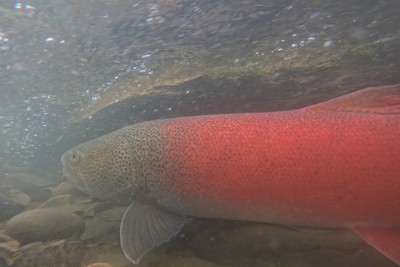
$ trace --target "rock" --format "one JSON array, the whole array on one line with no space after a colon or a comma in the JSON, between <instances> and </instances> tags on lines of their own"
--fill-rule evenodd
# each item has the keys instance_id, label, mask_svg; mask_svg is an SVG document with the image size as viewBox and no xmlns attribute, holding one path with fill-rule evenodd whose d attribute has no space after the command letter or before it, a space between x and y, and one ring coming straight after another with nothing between
<instances>
[{"instance_id":1,"label":"rock","mask_svg":"<svg viewBox=\"0 0 400 267\"><path fill-rule=\"evenodd\" d=\"M13 216L25 210L26 208L29 204L31 199L28 195L18 190L14 189L4 189L0 193L0 221L11 218Z\"/></svg>"},{"instance_id":2,"label":"rock","mask_svg":"<svg viewBox=\"0 0 400 267\"><path fill-rule=\"evenodd\" d=\"M52 194L53 196L60 195L69 194L77 196L78 195L82 195L82 193L68 181L64 181L62 182L56 186L51 188Z\"/></svg>"},{"instance_id":3,"label":"rock","mask_svg":"<svg viewBox=\"0 0 400 267\"><path fill-rule=\"evenodd\" d=\"M6 242L11 240L13 239L9 236L5 234L3 230L1 230L0 233L0 242Z\"/></svg>"},{"instance_id":4,"label":"rock","mask_svg":"<svg viewBox=\"0 0 400 267\"><path fill-rule=\"evenodd\" d=\"M111 264L103 262L98 262L96 263L91 264L85 266L87 267L113 267Z\"/></svg>"},{"instance_id":5,"label":"rock","mask_svg":"<svg viewBox=\"0 0 400 267\"><path fill-rule=\"evenodd\" d=\"M47 199L50 197L51 191L46 187L50 186L55 183L44 178L39 176L21 172L11 172L9 173L0 174L0 187L4 188L13 189L17 189L29 195L32 201L42 201Z\"/></svg>"},{"instance_id":6,"label":"rock","mask_svg":"<svg viewBox=\"0 0 400 267\"><path fill-rule=\"evenodd\" d=\"M73 203L73 196L69 194L65 194L61 195L57 195L49 199L41 205L40 204L39 208L51 208L69 205L69 204Z\"/></svg>"},{"instance_id":7,"label":"rock","mask_svg":"<svg viewBox=\"0 0 400 267\"><path fill-rule=\"evenodd\" d=\"M50 198L50 197L52 193L50 189L48 188L40 188L36 189L33 189L25 192L31 197L31 201L44 201Z\"/></svg>"},{"instance_id":8,"label":"rock","mask_svg":"<svg viewBox=\"0 0 400 267\"><path fill-rule=\"evenodd\" d=\"M15 258L19 255L18 251L20 246L19 242L4 234L0 233L0 266L11 266L13 263Z\"/></svg>"},{"instance_id":9,"label":"rock","mask_svg":"<svg viewBox=\"0 0 400 267\"><path fill-rule=\"evenodd\" d=\"M16 240L5 234L1 234L0 232L0 247L5 247L5 246L13 250L18 249L20 247L20 243Z\"/></svg>"},{"instance_id":10,"label":"rock","mask_svg":"<svg viewBox=\"0 0 400 267\"><path fill-rule=\"evenodd\" d=\"M5 226L5 231L10 235L22 243L25 244L36 241L43 241L55 239L69 238L74 235L79 235L83 232L84 224L79 216L67 210L52 208L45 208L41 209L37 209L26 211L10 219Z\"/></svg>"},{"instance_id":11,"label":"rock","mask_svg":"<svg viewBox=\"0 0 400 267\"><path fill-rule=\"evenodd\" d=\"M27 173L20 172L20 173L16 172L18 173L5 173L0 175L1 179L0 180L0 186L18 189L25 192L36 189L43 188L50 186L54 184L54 182L50 181L47 179L42 177Z\"/></svg>"},{"instance_id":12,"label":"rock","mask_svg":"<svg viewBox=\"0 0 400 267\"><path fill-rule=\"evenodd\" d=\"M96 214L100 213L107 210L114 208L116 205L116 203L108 202L99 202L97 206L96 204L95 210L94 210ZM128 206L124 206L125 208Z\"/></svg>"},{"instance_id":13,"label":"rock","mask_svg":"<svg viewBox=\"0 0 400 267\"><path fill-rule=\"evenodd\" d=\"M106 221L98 218L90 218L92 219L87 219L85 222L85 230L80 239L83 241L85 241L97 238L102 236L108 233L113 231L117 232L118 231L119 223L111 222Z\"/></svg>"},{"instance_id":14,"label":"rock","mask_svg":"<svg viewBox=\"0 0 400 267\"><path fill-rule=\"evenodd\" d=\"M13 267L39 266L48 267L46 266L74 267L81 266L83 259L85 251L83 244L78 241L74 241L60 240L46 243L38 242L34 243L21 247L19 256L14 262Z\"/></svg>"},{"instance_id":15,"label":"rock","mask_svg":"<svg viewBox=\"0 0 400 267\"><path fill-rule=\"evenodd\" d=\"M77 214L83 218L90 218L94 216L95 212L94 213L95 207L100 203L91 200L89 201L80 201L75 203L71 205L65 206L65 208Z\"/></svg>"},{"instance_id":16,"label":"rock","mask_svg":"<svg viewBox=\"0 0 400 267\"><path fill-rule=\"evenodd\" d=\"M106 221L113 222L120 222L127 208L126 206L121 206L123 207L114 207L110 209L97 213L96 212L96 217L97 217Z\"/></svg>"},{"instance_id":17,"label":"rock","mask_svg":"<svg viewBox=\"0 0 400 267\"><path fill-rule=\"evenodd\" d=\"M102 236L108 233L113 231L118 232L120 222L125 211L127 207L115 207L98 213L92 218L85 220L85 231L81 237L81 240L85 241L97 238Z\"/></svg>"},{"instance_id":18,"label":"rock","mask_svg":"<svg viewBox=\"0 0 400 267\"><path fill-rule=\"evenodd\" d=\"M88 198L88 196L81 196L77 197L70 194L63 194L61 195L56 195L49 199L45 202L40 205L39 208L60 208L64 210L67 210L76 214L83 218L89 217L93 217L95 213L95 209L100 203Z\"/></svg>"}]
</instances>

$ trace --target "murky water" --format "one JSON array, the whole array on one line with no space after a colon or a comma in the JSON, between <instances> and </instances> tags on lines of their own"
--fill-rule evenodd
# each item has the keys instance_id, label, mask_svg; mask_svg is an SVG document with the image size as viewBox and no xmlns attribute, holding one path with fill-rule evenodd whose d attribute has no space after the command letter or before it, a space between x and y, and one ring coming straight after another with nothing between
<instances>
[{"instance_id":1,"label":"murky water","mask_svg":"<svg viewBox=\"0 0 400 267\"><path fill-rule=\"evenodd\" d=\"M115 1L105 0L31 0L23 2L3 0L0 4L0 215L0 229L14 216L28 210L48 209L43 217L36 214L21 218L19 227L28 233L18 236L17 241L0 232L0 266L82 266L96 262L107 262L113 266L133 266L124 257L119 246L118 227L126 206L94 201L62 181L60 157L65 151L78 144L133 123L155 119L207 114L280 111L303 107L370 86L400 83L400 2L396 0L370 1L266 0L262 1L168 0ZM395 266L390 261L349 232L305 233L269 225L208 220L194 220L186 226L178 237L147 255L138 266L339 266ZM33 228L31 218L38 220L35 224L45 228ZM66 219L71 225L61 225ZM52 240L48 243L34 243Z\"/></svg>"}]
</instances>

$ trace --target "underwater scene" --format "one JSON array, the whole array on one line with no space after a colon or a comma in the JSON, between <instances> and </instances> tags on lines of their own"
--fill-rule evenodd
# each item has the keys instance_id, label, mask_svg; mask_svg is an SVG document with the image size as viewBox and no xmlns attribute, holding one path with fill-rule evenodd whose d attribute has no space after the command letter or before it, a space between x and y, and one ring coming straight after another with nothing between
<instances>
[{"instance_id":1,"label":"underwater scene","mask_svg":"<svg viewBox=\"0 0 400 267\"><path fill-rule=\"evenodd\" d=\"M22 1L0 0L0 267L327 267L400 267L400 80L400 0L341 0L334 1L302 0L32 0Z\"/></svg>"}]
</instances>

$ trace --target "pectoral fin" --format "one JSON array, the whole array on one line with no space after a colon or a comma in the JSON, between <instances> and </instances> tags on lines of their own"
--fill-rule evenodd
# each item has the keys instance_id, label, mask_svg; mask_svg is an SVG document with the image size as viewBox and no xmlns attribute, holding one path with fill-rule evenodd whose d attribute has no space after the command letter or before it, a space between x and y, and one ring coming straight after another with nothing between
<instances>
[{"instance_id":1,"label":"pectoral fin","mask_svg":"<svg viewBox=\"0 0 400 267\"><path fill-rule=\"evenodd\" d=\"M356 233L370 245L374 247L383 254L396 263L400 265L400 229L394 228L376 228L364 226L358 226L353 228L353 231Z\"/></svg>"},{"instance_id":2,"label":"pectoral fin","mask_svg":"<svg viewBox=\"0 0 400 267\"><path fill-rule=\"evenodd\" d=\"M120 230L121 247L126 257L135 264L137 264L145 253L157 246L169 240L178 233L185 222L185 218L163 209L154 205L133 201L126 211L122 219Z\"/></svg>"},{"instance_id":3,"label":"pectoral fin","mask_svg":"<svg viewBox=\"0 0 400 267\"><path fill-rule=\"evenodd\" d=\"M332 99L328 101L305 108L303 109L306 111L328 111L351 112L363 113L384 114L400 114L400 84L387 86L366 88L343 96Z\"/></svg>"}]
</instances>

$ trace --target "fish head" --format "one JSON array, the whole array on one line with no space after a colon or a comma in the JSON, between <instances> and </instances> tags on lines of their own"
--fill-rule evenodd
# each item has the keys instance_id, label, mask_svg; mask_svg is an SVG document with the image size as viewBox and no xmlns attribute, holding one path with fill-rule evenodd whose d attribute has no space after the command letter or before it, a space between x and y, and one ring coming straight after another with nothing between
<instances>
[{"instance_id":1,"label":"fish head","mask_svg":"<svg viewBox=\"0 0 400 267\"><path fill-rule=\"evenodd\" d=\"M61 158L63 166L63 176L79 189L95 198L106 200L113 200L124 201L128 200L133 188L132 178L135 176L135 168L131 151L128 143L124 136L117 135L112 133L87 142L77 146L64 153Z\"/></svg>"}]
</instances>

